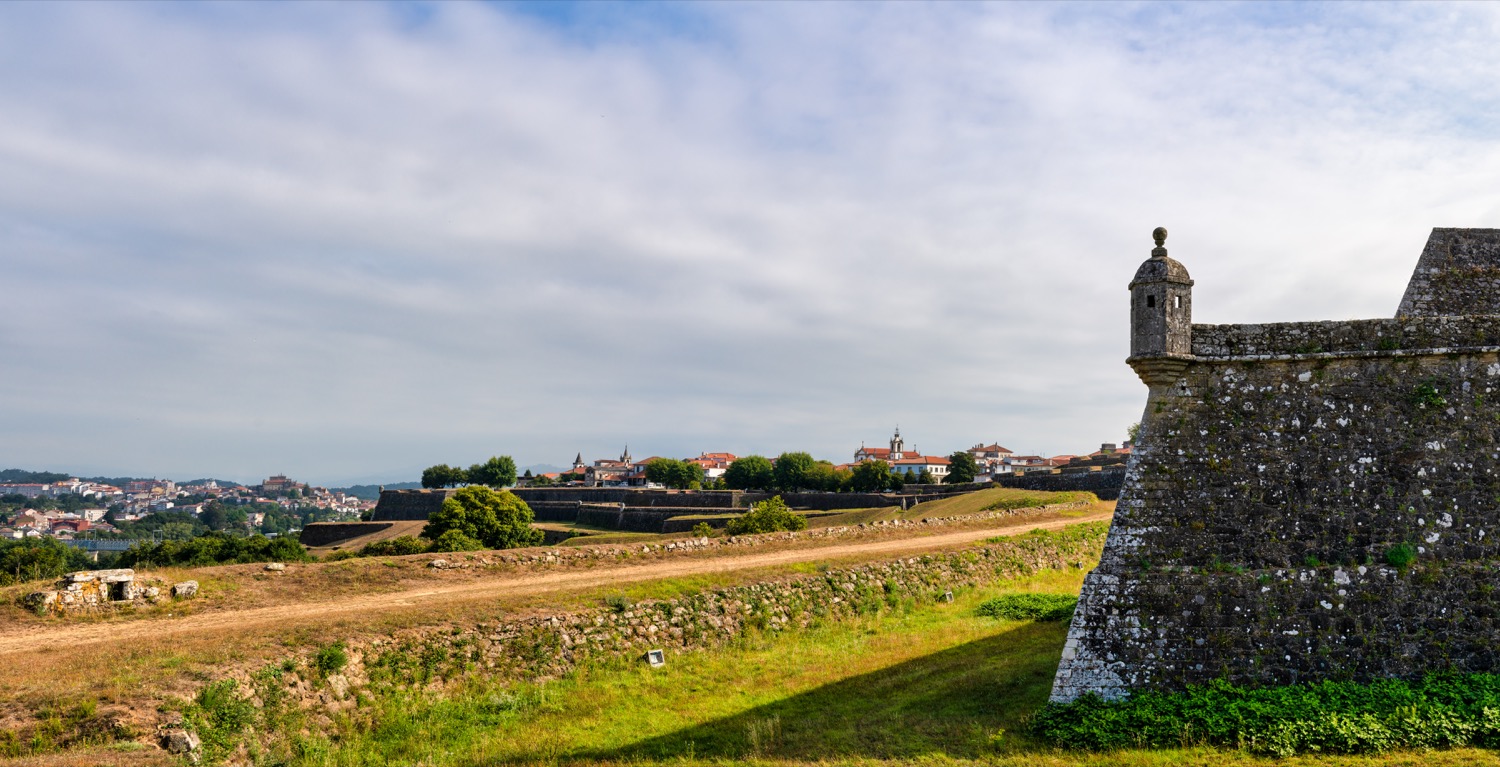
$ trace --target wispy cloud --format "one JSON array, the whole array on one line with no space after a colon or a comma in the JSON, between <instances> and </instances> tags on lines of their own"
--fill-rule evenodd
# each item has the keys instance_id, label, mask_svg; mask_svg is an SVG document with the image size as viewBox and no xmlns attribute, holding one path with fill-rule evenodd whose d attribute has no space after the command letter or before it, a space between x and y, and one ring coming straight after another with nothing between
<instances>
[{"instance_id":1,"label":"wispy cloud","mask_svg":"<svg viewBox=\"0 0 1500 767\"><path fill-rule=\"evenodd\" d=\"M0 464L178 475L296 473L318 482L410 476L423 465L510 452L525 464L614 452L627 440L638 454L805 449L836 459L898 422L922 450L947 452L983 439L1038 452L1080 452L1137 420L1144 392L1125 365L1124 287L1159 224L1196 279L1198 320L1216 322L1389 316L1430 226L1493 226L1500 217L1497 13L1484 4L817 4L580 5L576 6L49 4L0 6L0 245L6 300L0 308Z\"/></svg>"}]
</instances>

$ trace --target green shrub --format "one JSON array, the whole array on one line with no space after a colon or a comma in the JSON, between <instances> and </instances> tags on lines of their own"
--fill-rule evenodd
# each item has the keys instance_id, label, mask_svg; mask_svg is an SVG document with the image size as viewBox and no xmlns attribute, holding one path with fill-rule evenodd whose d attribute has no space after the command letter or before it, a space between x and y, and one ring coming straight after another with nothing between
<instances>
[{"instance_id":1,"label":"green shrub","mask_svg":"<svg viewBox=\"0 0 1500 767\"><path fill-rule=\"evenodd\" d=\"M121 554L117 560L116 567L163 566L199 567L230 563L275 562L305 562L314 559L295 538L282 536L271 538L262 535L238 536L219 531L195 538L138 544Z\"/></svg>"},{"instance_id":2,"label":"green shrub","mask_svg":"<svg viewBox=\"0 0 1500 767\"><path fill-rule=\"evenodd\" d=\"M976 613L981 616L1011 620L1056 621L1070 619L1078 601L1077 595L1034 593L1024 593L1001 596L987 601L978 606Z\"/></svg>"},{"instance_id":3,"label":"green shrub","mask_svg":"<svg viewBox=\"0 0 1500 767\"><path fill-rule=\"evenodd\" d=\"M744 514L728 521L725 531L732 535L804 530L808 523L805 518L792 512L778 495L756 504Z\"/></svg>"},{"instance_id":4,"label":"green shrub","mask_svg":"<svg viewBox=\"0 0 1500 767\"><path fill-rule=\"evenodd\" d=\"M695 537L709 537L713 535L714 531L712 527L706 522L700 522L693 526L692 532Z\"/></svg>"},{"instance_id":5,"label":"green shrub","mask_svg":"<svg viewBox=\"0 0 1500 767\"><path fill-rule=\"evenodd\" d=\"M1384 557L1385 561L1390 565L1400 569L1404 569L1411 565L1417 558L1417 551L1411 544L1401 543L1387 550Z\"/></svg>"},{"instance_id":6,"label":"green shrub","mask_svg":"<svg viewBox=\"0 0 1500 767\"><path fill-rule=\"evenodd\" d=\"M185 724L200 736L206 761L211 764L222 762L236 747L241 733L254 722L255 709L250 700L239 697L235 680L222 680L207 684L183 711Z\"/></svg>"},{"instance_id":7,"label":"green shrub","mask_svg":"<svg viewBox=\"0 0 1500 767\"><path fill-rule=\"evenodd\" d=\"M617 613L622 613L629 609L632 605L632 601L623 595L611 595L605 597L603 601L605 605Z\"/></svg>"},{"instance_id":8,"label":"green shrub","mask_svg":"<svg viewBox=\"0 0 1500 767\"><path fill-rule=\"evenodd\" d=\"M313 663L314 667L325 676L336 673L344 668L348 661L347 651L342 641L321 648L315 655Z\"/></svg>"},{"instance_id":9,"label":"green shrub","mask_svg":"<svg viewBox=\"0 0 1500 767\"><path fill-rule=\"evenodd\" d=\"M1091 694L1065 704L1048 704L1034 715L1029 725L1033 734L1052 744L1073 749L1100 750L1128 747L1180 747L1199 744L1242 748L1286 758L1299 753L1376 754L1398 748L1421 749L1471 745L1492 748L1500 744L1500 674L1433 675L1419 681L1381 680L1369 683L1333 682L1251 689L1221 681L1175 693L1140 692L1127 699L1107 702Z\"/></svg>"},{"instance_id":10,"label":"green shrub","mask_svg":"<svg viewBox=\"0 0 1500 767\"><path fill-rule=\"evenodd\" d=\"M387 540L374 542L364 546L359 552L359 556L398 556L424 553L428 551L429 543L414 536L406 535Z\"/></svg>"},{"instance_id":11,"label":"green shrub","mask_svg":"<svg viewBox=\"0 0 1500 767\"><path fill-rule=\"evenodd\" d=\"M431 546L428 550L432 552L450 552L482 550L486 547L483 542L470 536L458 529L450 529L440 535L433 541Z\"/></svg>"},{"instance_id":12,"label":"green shrub","mask_svg":"<svg viewBox=\"0 0 1500 767\"><path fill-rule=\"evenodd\" d=\"M83 550L68 546L50 537L0 542L0 586L33 580L57 578L66 573L96 567Z\"/></svg>"}]
</instances>

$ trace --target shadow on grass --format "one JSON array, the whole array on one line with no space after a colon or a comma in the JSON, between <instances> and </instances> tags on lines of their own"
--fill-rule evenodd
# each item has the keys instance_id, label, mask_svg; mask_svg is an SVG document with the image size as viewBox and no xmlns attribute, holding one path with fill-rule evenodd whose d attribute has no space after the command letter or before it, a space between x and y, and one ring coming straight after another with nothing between
<instances>
[{"instance_id":1,"label":"shadow on grass","mask_svg":"<svg viewBox=\"0 0 1500 767\"><path fill-rule=\"evenodd\" d=\"M997 635L847 679L730 716L616 748L561 755L564 761L628 761L685 758L732 759L747 757L808 760L859 757L883 759L907 759L932 754L971 758L994 752L990 740L999 730L1017 731L1024 716L1044 704L1061 654L1067 623L1026 623Z\"/></svg>"}]
</instances>

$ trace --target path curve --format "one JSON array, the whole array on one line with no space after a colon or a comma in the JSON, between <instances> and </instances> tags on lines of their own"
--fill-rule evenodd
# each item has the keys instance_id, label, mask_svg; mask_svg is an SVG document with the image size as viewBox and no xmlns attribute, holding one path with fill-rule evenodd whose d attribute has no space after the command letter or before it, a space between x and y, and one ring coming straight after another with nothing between
<instances>
[{"instance_id":1,"label":"path curve","mask_svg":"<svg viewBox=\"0 0 1500 767\"><path fill-rule=\"evenodd\" d=\"M1110 518L1112 511L1102 511L1080 516L925 536L812 548L775 551L701 559L686 559L505 577L437 587L427 585L407 590L317 602L307 602L121 623L82 624L0 635L0 657L37 648L39 643L57 646L148 638L159 639L234 626L245 628L268 624L284 627L334 618L351 613L374 613L385 609L411 607L426 603L464 602L501 595L522 596L554 591L580 590L604 585L630 583L691 575L726 572L793 563L881 554L908 554L961 545L996 536L1012 536L1035 530L1050 530Z\"/></svg>"}]
</instances>

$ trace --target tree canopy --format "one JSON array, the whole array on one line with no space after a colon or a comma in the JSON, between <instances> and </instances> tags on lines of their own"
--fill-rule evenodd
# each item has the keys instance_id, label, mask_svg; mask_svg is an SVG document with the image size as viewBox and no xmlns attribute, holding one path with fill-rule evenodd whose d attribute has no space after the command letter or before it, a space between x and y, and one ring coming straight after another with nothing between
<instances>
[{"instance_id":1,"label":"tree canopy","mask_svg":"<svg viewBox=\"0 0 1500 767\"><path fill-rule=\"evenodd\" d=\"M442 507L430 517L421 536L433 541L437 550L461 550L474 547L468 541L476 542L490 549L514 548L537 545L542 542L543 532L530 526L534 518L532 511L520 498L506 490L496 491L482 485L473 485L460 489L442 503ZM457 535L443 536L455 530ZM450 545L458 548L438 548Z\"/></svg>"},{"instance_id":2,"label":"tree canopy","mask_svg":"<svg viewBox=\"0 0 1500 767\"><path fill-rule=\"evenodd\" d=\"M421 482L422 487L431 489L451 487L463 484L469 481L468 474L464 469L443 464L438 464L423 470Z\"/></svg>"},{"instance_id":3,"label":"tree canopy","mask_svg":"<svg viewBox=\"0 0 1500 767\"><path fill-rule=\"evenodd\" d=\"M953 484L973 482L977 476L978 472L977 461L971 453L961 450L949 455L950 469L944 481L947 484Z\"/></svg>"},{"instance_id":4,"label":"tree canopy","mask_svg":"<svg viewBox=\"0 0 1500 767\"><path fill-rule=\"evenodd\" d=\"M730 465L722 477L728 489L769 491L775 481L771 461L765 457L757 455L750 455L739 458Z\"/></svg>"},{"instance_id":5,"label":"tree canopy","mask_svg":"<svg viewBox=\"0 0 1500 767\"><path fill-rule=\"evenodd\" d=\"M658 458L647 464L645 471L647 480L670 488L681 489L694 489L702 486L704 471L701 465L688 460L681 460L665 458Z\"/></svg>"},{"instance_id":6,"label":"tree canopy","mask_svg":"<svg viewBox=\"0 0 1500 767\"><path fill-rule=\"evenodd\" d=\"M92 565L87 554L83 550L68 546L53 538L44 537L0 542L0 587L25 581L59 577L68 572L89 569Z\"/></svg>"},{"instance_id":7,"label":"tree canopy","mask_svg":"<svg viewBox=\"0 0 1500 767\"><path fill-rule=\"evenodd\" d=\"M517 468L513 459L509 456L492 457L483 464L476 464L470 467L467 473L467 482L478 485L484 485L497 489L512 486L517 482Z\"/></svg>"},{"instance_id":8,"label":"tree canopy","mask_svg":"<svg viewBox=\"0 0 1500 767\"><path fill-rule=\"evenodd\" d=\"M787 492L793 492L804 489L815 489L820 483L816 468L817 462L810 454L803 452L782 453L776 460L773 471L775 488Z\"/></svg>"},{"instance_id":9,"label":"tree canopy","mask_svg":"<svg viewBox=\"0 0 1500 767\"><path fill-rule=\"evenodd\" d=\"M851 486L855 492L866 493L874 493L886 490L891 485L891 472L890 465L882 460L873 460L859 463L852 469Z\"/></svg>"}]
</instances>

